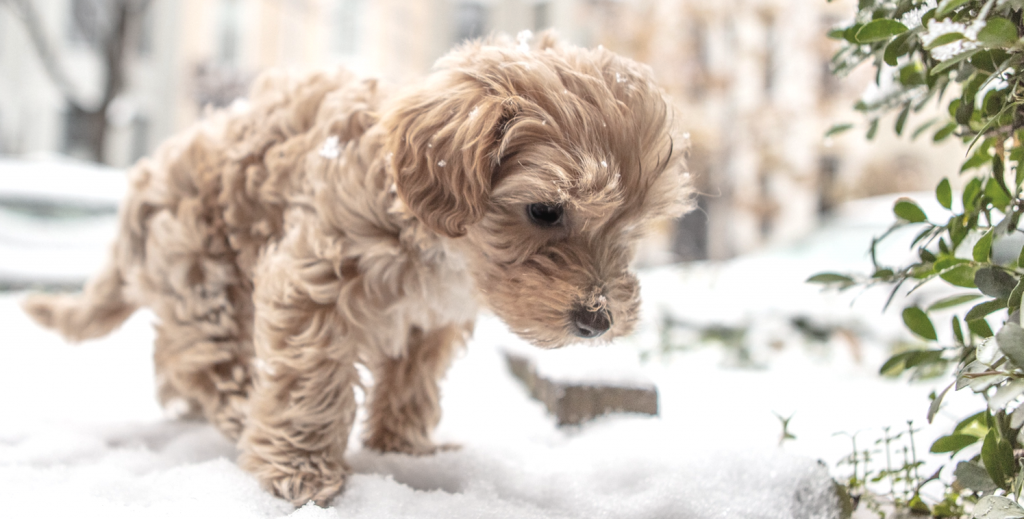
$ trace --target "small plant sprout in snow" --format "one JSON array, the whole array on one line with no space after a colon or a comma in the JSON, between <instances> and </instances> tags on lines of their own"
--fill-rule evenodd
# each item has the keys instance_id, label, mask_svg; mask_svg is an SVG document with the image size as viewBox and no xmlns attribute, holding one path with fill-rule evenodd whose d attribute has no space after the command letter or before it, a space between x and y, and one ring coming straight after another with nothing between
<instances>
[{"instance_id":1,"label":"small plant sprout in snow","mask_svg":"<svg viewBox=\"0 0 1024 519\"><path fill-rule=\"evenodd\" d=\"M849 475L840 479L853 501L882 517L886 517L885 510L907 510L936 517L958 517L964 514L964 509L958 502L960 496L940 480L941 469L923 478L919 469L923 463L918 459L914 435L920 429L915 429L912 422L908 420L906 429L893 434L891 427L883 428L880 436L866 448L858 446L858 436L863 433L836 433L848 437L851 442L851 452L837 463L839 468L846 467L850 470ZM928 501L935 504L926 504L924 496L929 496Z\"/></svg>"},{"instance_id":2,"label":"small plant sprout in snow","mask_svg":"<svg viewBox=\"0 0 1024 519\"><path fill-rule=\"evenodd\" d=\"M1021 453L1024 449L1024 335L1019 314L1024 290L1024 256L1018 236L1024 201L1024 54L1021 0L960 0L880 2L861 1L853 23L828 32L843 44L832 60L834 73L843 74L865 60L875 65L877 95L854 106L868 117L866 137L873 138L883 115L896 111L895 130L899 135L911 128L912 139L927 132L936 143L953 137L963 142L966 157L958 172L966 177L962 193L954 193L948 178L939 182L934 195L942 210L926 213L913 199L898 199L893 208L895 223L869 246L874 272L862 274L823 273L808 280L842 289L854 286L888 286L890 304L898 293L913 292L924 284L941 284L950 289L948 296L929 301L917 293L917 301L901 311L906 328L925 346L896 353L882 367L883 374L946 372L946 365L954 366L950 385L933 397L927 411L931 421L949 392L967 390L978 396L979 412L962 420L951 433L934 442L929 452L951 458L942 461L943 474L952 477L941 500L902 501L900 506L945 517L959 516L973 505L973 517L995 518L1024 517L1018 504L1024 487ZM895 231L906 227L917 233L911 245L915 259L899 265L880 264L875 248ZM939 115L912 122L933 99L947 108ZM887 477L893 477L891 444L886 433ZM852 128L851 124L837 124L826 135L831 136ZM933 320L941 310L948 324L937 328Z\"/></svg>"},{"instance_id":3,"label":"small plant sprout in snow","mask_svg":"<svg viewBox=\"0 0 1024 519\"><path fill-rule=\"evenodd\" d=\"M772 412L781 423L782 431L780 435L779 444L781 446L788 440L795 440L796 436L789 430L789 424L793 417L793 414L788 417L783 417L782 415Z\"/></svg>"}]
</instances>

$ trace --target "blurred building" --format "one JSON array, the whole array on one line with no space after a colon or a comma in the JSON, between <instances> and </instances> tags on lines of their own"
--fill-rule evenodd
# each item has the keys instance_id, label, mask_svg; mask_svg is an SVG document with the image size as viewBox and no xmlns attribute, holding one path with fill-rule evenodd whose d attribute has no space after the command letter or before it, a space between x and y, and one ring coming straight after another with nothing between
<instances>
[{"instance_id":1,"label":"blurred building","mask_svg":"<svg viewBox=\"0 0 1024 519\"><path fill-rule=\"evenodd\" d=\"M865 117L851 109L873 79L873 70L864 66L849 78L839 79L830 74L829 60L839 45L825 36L828 30L851 19L857 5L851 0L827 2L815 0L629 0L601 2L596 41L651 65L663 86L672 94L691 133L692 147L690 166L701 188L700 211L690 214L676 227L674 250L686 259L726 258L777 243L790 242L809 232L836 204L849 199L895 192L933 189L942 176L955 174L964 151L955 141L937 147L927 135L916 142L894 135L892 118L883 118L875 141L865 141ZM832 125L841 122L857 123L855 130L827 139L823 136ZM925 119L911 117L909 129Z\"/></svg>"},{"instance_id":2,"label":"blurred building","mask_svg":"<svg viewBox=\"0 0 1024 519\"><path fill-rule=\"evenodd\" d=\"M437 58L459 41L498 31L515 33L520 30L553 27L573 41L588 43L586 0L535 1L531 0L462 1L454 0L126 0L147 6L137 26L127 37L125 89L107 111L112 133L104 148L107 163L121 166L128 165L169 135L196 120L208 106L224 106L243 93L260 70L279 66L303 68L343 65L361 73L398 81L424 74ZM91 158L78 135L85 129L35 51L27 26L16 9L0 0L0 154L59 153ZM68 75L76 100L86 107L98 103L104 87L105 66L101 45L82 36L82 12L87 12L85 23L103 25L105 11L121 1L107 0L27 0L38 15L43 36L53 53L52 65Z\"/></svg>"},{"instance_id":3,"label":"blurred building","mask_svg":"<svg viewBox=\"0 0 1024 519\"><path fill-rule=\"evenodd\" d=\"M874 143L865 142L862 129L827 140L822 136L834 122L864 122L851 108L871 78L866 74L840 81L827 72L834 44L823 36L829 28L853 15L853 1L782 0L151 0L134 34L128 36L125 91L106 110L111 133L104 146L108 163L127 166L170 134L198 119L209 106L224 106L242 94L258 71L275 66L305 68L341 65L398 82L421 75L454 43L496 31L514 34L523 29L555 28L565 39L583 45L602 45L649 64L675 102L693 144L690 163L702 193L699 210L659 234L648 244L647 260L724 258L803 236L837 203L849 198L905 190L931 189L942 175L952 174L963 150L955 144L938 148L925 138L916 143L894 138L886 121ZM0 0L0 154L58 153L88 157L80 134L88 128L52 81L32 47L25 24ZM84 103L102 96L104 62L79 28L82 9L115 3L107 0L32 0L54 53Z\"/></svg>"}]
</instances>

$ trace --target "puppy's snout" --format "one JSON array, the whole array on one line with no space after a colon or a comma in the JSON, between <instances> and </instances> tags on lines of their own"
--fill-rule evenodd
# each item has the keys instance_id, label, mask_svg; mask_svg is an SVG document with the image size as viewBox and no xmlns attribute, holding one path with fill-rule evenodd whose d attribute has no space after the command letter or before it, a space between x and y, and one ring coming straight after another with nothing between
<instances>
[{"instance_id":1,"label":"puppy's snout","mask_svg":"<svg viewBox=\"0 0 1024 519\"><path fill-rule=\"evenodd\" d=\"M611 317L608 311L604 309L593 311L578 306L572 313L572 320L575 328L574 332L576 336L583 338L596 338L608 331L612 324Z\"/></svg>"}]
</instances>

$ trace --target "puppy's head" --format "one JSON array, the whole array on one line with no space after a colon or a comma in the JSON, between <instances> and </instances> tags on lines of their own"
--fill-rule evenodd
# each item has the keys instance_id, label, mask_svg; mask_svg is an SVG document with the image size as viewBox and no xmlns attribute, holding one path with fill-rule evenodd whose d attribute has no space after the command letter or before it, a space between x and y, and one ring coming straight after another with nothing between
<instances>
[{"instance_id":1,"label":"puppy's head","mask_svg":"<svg viewBox=\"0 0 1024 519\"><path fill-rule=\"evenodd\" d=\"M637 280L628 268L637 242L649 220L679 215L691 206L691 188L682 163L686 142L674 135L670 110L646 67L602 49L588 50L560 44L545 33L533 47L498 39L467 44L442 59L426 83L400 97L386 110L383 120L399 196L411 212L434 232L451 237L468 258L470 268L487 305L518 334L542 347L556 347L582 339L609 338L628 333L636 322L639 305Z\"/></svg>"}]
</instances>

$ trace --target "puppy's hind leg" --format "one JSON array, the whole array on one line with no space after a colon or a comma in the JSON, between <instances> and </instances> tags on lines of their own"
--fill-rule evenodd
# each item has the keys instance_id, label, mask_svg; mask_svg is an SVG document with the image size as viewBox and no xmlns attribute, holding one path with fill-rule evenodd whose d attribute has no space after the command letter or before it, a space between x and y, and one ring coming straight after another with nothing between
<instances>
[{"instance_id":1,"label":"puppy's hind leg","mask_svg":"<svg viewBox=\"0 0 1024 519\"><path fill-rule=\"evenodd\" d=\"M425 332L415 327L410 332L407 349L403 356L396 358L383 357L370 367L375 378L368 410L367 426L363 441L365 447L385 452L399 452L416 455L431 454L437 449L430 436L441 416L439 382L447 370L455 350L463 344L464 338L471 325L457 326L453 325Z\"/></svg>"},{"instance_id":2,"label":"puppy's hind leg","mask_svg":"<svg viewBox=\"0 0 1024 519\"><path fill-rule=\"evenodd\" d=\"M237 336L226 333L211 333L209 322L198 323L176 322L165 322L157 326L156 350L154 356L157 378L159 400L168 412L182 418L203 416L229 438L237 440L243 429L248 407L247 397L252 383L249 368L251 346Z\"/></svg>"}]
</instances>

